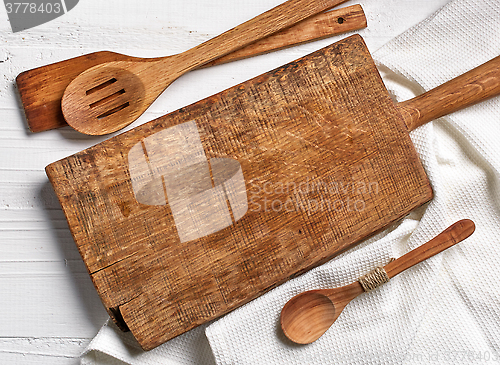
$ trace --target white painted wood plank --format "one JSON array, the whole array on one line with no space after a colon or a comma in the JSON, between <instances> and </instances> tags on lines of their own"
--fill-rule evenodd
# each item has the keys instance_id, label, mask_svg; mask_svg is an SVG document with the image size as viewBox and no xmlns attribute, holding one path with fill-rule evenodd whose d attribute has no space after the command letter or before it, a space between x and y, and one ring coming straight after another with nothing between
<instances>
[{"instance_id":1,"label":"white painted wood plank","mask_svg":"<svg viewBox=\"0 0 500 365\"><path fill-rule=\"evenodd\" d=\"M107 316L81 260L49 261L0 261L0 292L8 294L0 296L0 338L9 337L53 337L90 338L95 335Z\"/></svg>"},{"instance_id":2,"label":"white painted wood plank","mask_svg":"<svg viewBox=\"0 0 500 365\"><path fill-rule=\"evenodd\" d=\"M0 262L25 261L59 261L72 260L81 261L80 256L74 244L72 237L67 229L59 229L38 231L34 230L24 231L10 229L0 231L0 240L2 243L2 257Z\"/></svg>"},{"instance_id":3,"label":"white painted wood plank","mask_svg":"<svg viewBox=\"0 0 500 365\"><path fill-rule=\"evenodd\" d=\"M48 364L52 365L67 364L78 364L80 355L83 348L89 343L89 339L69 339L55 338L36 338L31 337L27 338L0 338L0 357L2 360L2 364L15 364L32 365Z\"/></svg>"},{"instance_id":4,"label":"white painted wood plank","mask_svg":"<svg viewBox=\"0 0 500 365\"><path fill-rule=\"evenodd\" d=\"M55 356L46 356L37 354L25 353L11 353L7 352L3 353L0 352L0 358L4 364L10 364L15 365L19 364L26 365L76 365L81 363L78 357L68 357L63 355Z\"/></svg>"},{"instance_id":5,"label":"white painted wood plank","mask_svg":"<svg viewBox=\"0 0 500 365\"><path fill-rule=\"evenodd\" d=\"M34 209L41 210L41 215L48 216L48 212L43 213L43 210L61 210L60 205L51 185L48 181L46 174L43 170L14 170L0 169L0 209Z\"/></svg>"},{"instance_id":6,"label":"white painted wood plank","mask_svg":"<svg viewBox=\"0 0 500 365\"><path fill-rule=\"evenodd\" d=\"M64 230L68 230L68 226L62 210L54 210L50 211L50 219L47 218L47 214L39 210L30 209L20 210L13 210L8 209L4 210L0 210L0 232L5 231L25 232L26 231L39 232L57 230L61 229Z\"/></svg>"}]
</instances>

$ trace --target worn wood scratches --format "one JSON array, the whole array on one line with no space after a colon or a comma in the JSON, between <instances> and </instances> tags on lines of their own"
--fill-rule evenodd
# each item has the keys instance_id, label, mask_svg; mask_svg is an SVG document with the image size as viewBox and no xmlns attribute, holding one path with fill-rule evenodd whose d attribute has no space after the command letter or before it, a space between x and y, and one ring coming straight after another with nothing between
<instances>
[{"instance_id":1,"label":"worn wood scratches","mask_svg":"<svg viewBox=\"0 0 500 365\"><path fill-rule=\"evenodd\" d=\"M150 349L192 328L215 318L253 299L288 279L324 262L395 221L432 198L432 191L400 115L390 98L361 37L353 36L303 58L143 125L48 166L46 171L61 203L75 241L108 313L123 328L128 327L144 349Z\"/></svg>"}]
</instances>

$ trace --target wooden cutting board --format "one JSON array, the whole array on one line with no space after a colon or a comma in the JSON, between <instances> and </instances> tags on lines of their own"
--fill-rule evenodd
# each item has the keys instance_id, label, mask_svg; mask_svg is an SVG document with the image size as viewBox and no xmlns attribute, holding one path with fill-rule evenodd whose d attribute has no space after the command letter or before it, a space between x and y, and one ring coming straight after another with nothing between
<instances>
[{"instance_id":1,"label":"wooden cutting board","mask_svg":"<svg viewBox=\"0 0 500 365\"><path fill-rule=\"evenodd\" d=\"M355 35L291 63L131 130L48 166L46 171L60 201L76 244L108 313L122 329L130 329L143 348L149 350L190 329L224 314L253 299L288 279L324 262L402 217L432 198L432 190L400 114L389 96L361 36Z\"/></svg>"}]
</instances>

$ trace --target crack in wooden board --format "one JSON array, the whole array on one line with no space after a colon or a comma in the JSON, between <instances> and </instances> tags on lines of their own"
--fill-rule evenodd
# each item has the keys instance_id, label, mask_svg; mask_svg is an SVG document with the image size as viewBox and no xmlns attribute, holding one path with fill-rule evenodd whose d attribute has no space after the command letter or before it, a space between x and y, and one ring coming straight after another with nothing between
<instances>
[{"instance_id":1,"label":"crack in wooden board","mask_svg":"<svg viewBox=\"0 0 500 365\"><path fill-rule=\"evenodd\" d=\"M119 310L126 324L144 349L150 349L198 325L213 319L251 300L286 280L328 260L409 213L432 198L432 190L402 119L389 96L361 37L352 36L342 41L201 101L157 119L48 166L46 171L60 201L76 244L102 300L108 310ZM232 159L241 166L248 205L244 215L227 227L187 242L179 239L178 207L164 201L151 205L140 203L132 182L136 160L130 158L132 147L151 140L148 159L158 164L172 162L169 151L162 157L157 143L175 147L179 141L162 132L170 128L189 125L191 129L181 128L198 152L192 157L200 164L194 171L199 174L204 165L201 160ZM218 185L211 183L197 192L205 193ZM165 168L181 173L174 162ZM186 186L174 194L186 194L190 187ZM190 161L185 158L174 161Z\"/></svg>"}]
</instances>

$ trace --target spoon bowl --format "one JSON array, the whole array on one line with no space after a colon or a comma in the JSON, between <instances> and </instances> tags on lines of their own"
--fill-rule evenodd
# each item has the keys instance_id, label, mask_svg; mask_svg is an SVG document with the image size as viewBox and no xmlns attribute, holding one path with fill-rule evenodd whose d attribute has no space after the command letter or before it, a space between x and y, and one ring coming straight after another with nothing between
<instances>
[{"instance_id":1,"label":"spoon bowl","mask_svg":"<svg viewBox=\"0 0 500 365\"><path fill-rule=\"evenodd\" d=\"M314 341L320 337L333 323L336 318L336 312L334 303L325 295L321 293L302 293L296 296L293 301L289 301L283 309L284 313L299 313L293 316L285 315L281 317L281 323L282 327L288 329L286 335L296 343L309 343ZM319 323L317 326L307 326L311 322Z\"/></svg>"},{"instance_id":2,"label":"spoon bowl","mask_svg":"<svg viewBox=\"0 0 500 365\"><path fill-rule=\"evenodd\" d=\"M339 288L312 290L296 295L285 304L281 312L280 323L284 334L292 341L299 344L307 344L315 341L321 337L330 327L334 323L348 303L359 295L368 290L371 283L366 284L365 278L360 278L357 282ZM387 276L387 280L416 264L421 262L452 246L470 236L475 231L475 224L470 220L466 219L457 222L428 242L388 264L382 269ZM373 272L378 274L381 268L379 268ZM380 281L379 285L388 281Z\"/></svg>"},{"instance_id":3,"label":"spoon bowl","mask_svg":"<svg viewBox=\"0 0 500 365\"><path fill-rule=\"evenodd\" d=\"M285 304L282 310L280 320L282 329L287 337L294 342L300 344L308 344L313 342L320 338L330 327L338 317L344 308L338 303L333 302L329 295L334 296L336 289L330 290L315 290L302 293L297 295Z\"/></svg>"},{"instance_id":4,"label":"spoon bowl","mask_svg":"<svg viewBox=\"0 0 500 365\"><path fill-rule=\"evenodd\" d=\"M119 61L110 62L95 66L85 71L69 84L63 95L61 103L63 113L66 120L75 130L88 135L99 135L108 134L123 128L133 120L137 119L161 93L165 86L160 90L150 83L145 84L140 76L143 71L153 68L159 62L138 62Z\"/></svg>"},{"instance_id":5,"label":"spoon bowl","mask_svg":"<svg viewBox=\"0 0 500 365\"><path fill-rule=\"evenodd\" d=\"M64 93L61 104L64 117L67 123L75 129L85 134L100 135L111 133L120 129L136 120L149 106L175 79L188 72L278 32L346 1L347 0L289 0L284 3L220 35L178 55L162 58L152 62L118 61L95 66L79 75L69 84ZM97 93L90 92L97 87Z\"/></svg>"},{"instance_id":6,"label":"spoon bowl","mask_svg":"<svg viewBox=\"0 0 500 365\"><path fill-rule=\"evenodd\" d=\"M280 319L282 330L289 339L298 344L308 344L313 342L320 338L330 327L336 320L349 302L364 291L358 281L351 284L340 288L317 290L313 290L298 294L288 301L282 309Z\"/></svg>"}]
</instances>

